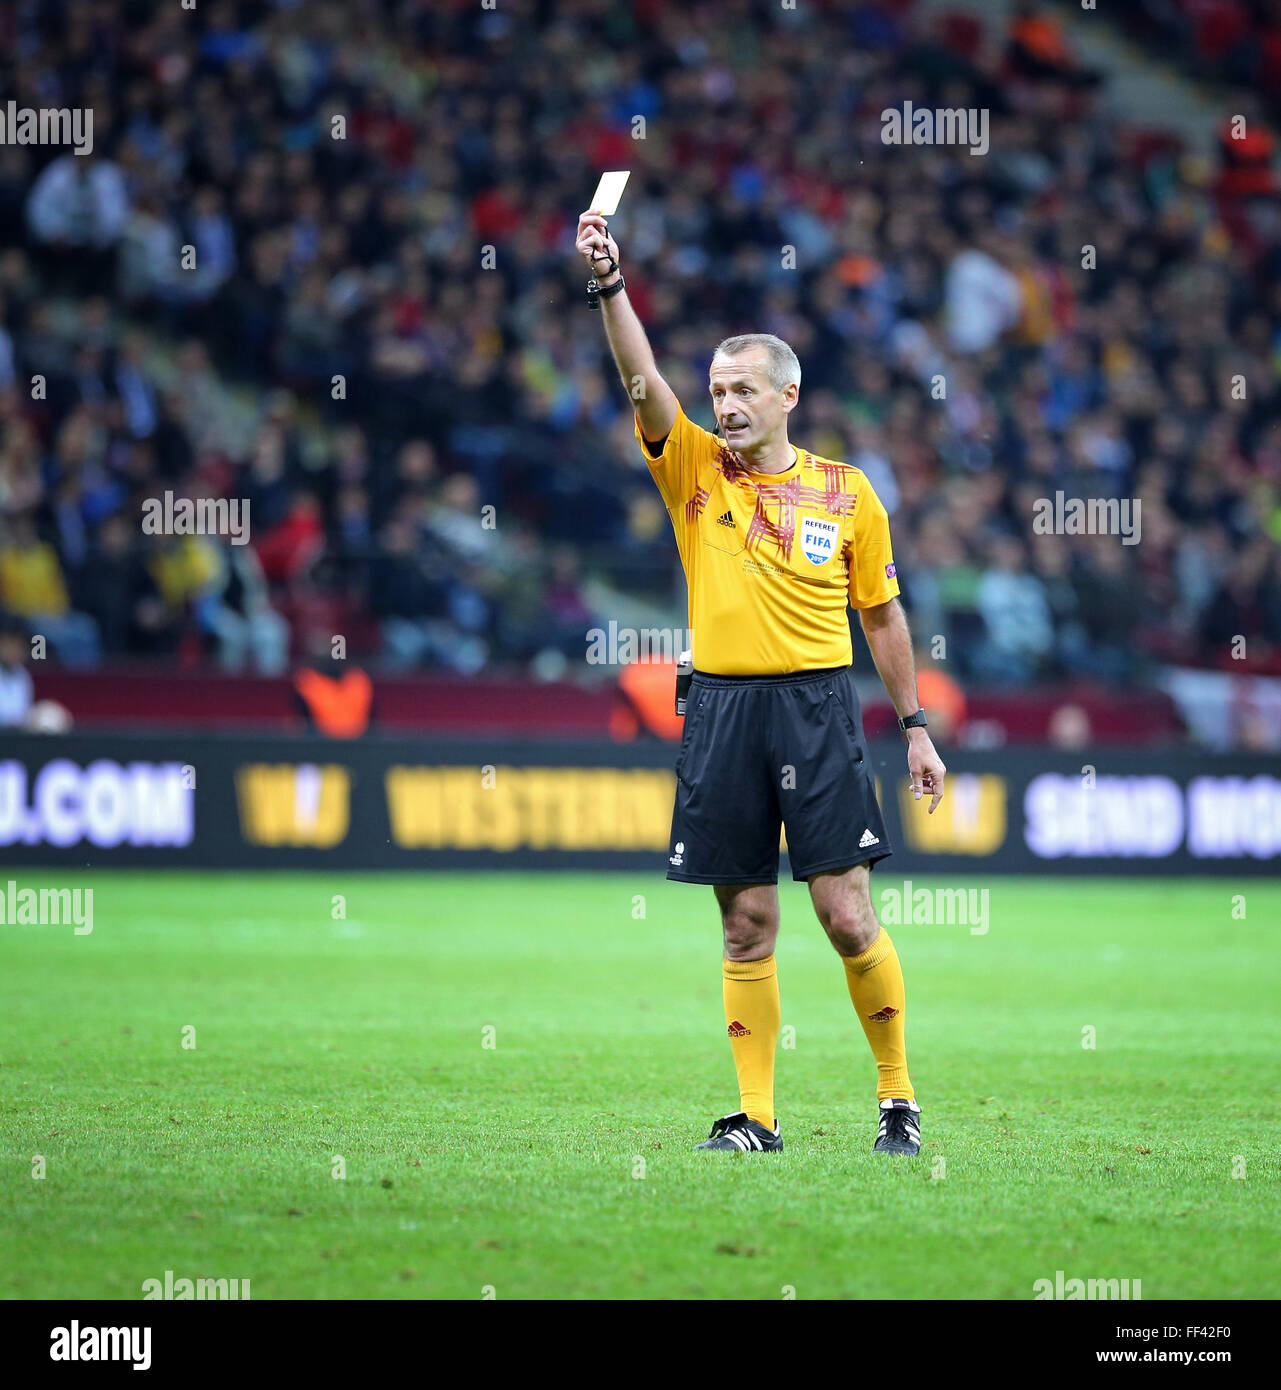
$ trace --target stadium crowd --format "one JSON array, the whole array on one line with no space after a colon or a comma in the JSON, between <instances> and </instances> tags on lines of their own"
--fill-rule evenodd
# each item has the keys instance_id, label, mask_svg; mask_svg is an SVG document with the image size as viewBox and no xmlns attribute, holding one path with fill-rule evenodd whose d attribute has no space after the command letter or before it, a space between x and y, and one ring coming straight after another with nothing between
<instances>
[{"instance_id":1,"label":"stadium crowd","mask_svg":"<svg viewBox=\"0 0 1281 1390\"><path fill-rule=\"evenodd\" d=\"M72 664L158 658L275 672L335 631L384 669L447 668L467 673L561 656L582 665L586 630L634 604L684 626L683 594L671 531L633 440L631 414L585 301L572 230L603 168L634 170L616 229L632 294L669 379L692 416L707 424L706 367L714 343L737 331L773 331L794 344L805 372L794 440L862 467L891 512L898 570L917 637L967 680L1007 685L1078 676L1129 683L1159 662L1226 667L1245 635L1249 670L1281 670L1281 204L1263 168L1244 182L1157 130L1128 129L1106 110L1106 86L1079 65L1055 10L1023 5L1007 28L957 15L925 20L911 3L613 0L380 2L212 0L192 11L125 0L23 0L0 16L7 91L20 107L92 107L93 153L0 145L0 602ZM905 103L990 110L990 150L882 144L881 111ZM144 532L141 503L164 493L249 500L252 543ZM1035 532L1036 504L1057 495L1141 500L1141 541ZM1243 95L1252 133L1267 128Z\"/></svg>"}]
</instances>

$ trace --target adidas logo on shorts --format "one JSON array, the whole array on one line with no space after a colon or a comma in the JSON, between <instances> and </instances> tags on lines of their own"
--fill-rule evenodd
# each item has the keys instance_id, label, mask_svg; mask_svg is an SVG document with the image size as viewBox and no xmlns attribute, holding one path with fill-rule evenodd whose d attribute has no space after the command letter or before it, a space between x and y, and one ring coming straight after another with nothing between
<instances>
[{"instance_id":1,"label":"adidas logo on shorts","mask_svg":"<svg viewBox=\"0 0 1281 1390\"><path fill-rule=\"evenodd\" d=\"M876 845L880 843L879 838L874 835L869 828L864 831L859 843L859 848L864 848Z\"/></svg>"}]
</instances>

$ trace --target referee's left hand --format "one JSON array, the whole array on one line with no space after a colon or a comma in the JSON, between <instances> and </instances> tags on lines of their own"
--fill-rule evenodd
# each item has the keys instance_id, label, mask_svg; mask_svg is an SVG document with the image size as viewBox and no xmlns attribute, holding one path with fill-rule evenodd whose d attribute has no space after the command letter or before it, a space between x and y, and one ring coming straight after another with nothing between
<instances>
[{"instance_id":1,"label":"referee's left hand","mask_svg":"<svg viewBox=\"0 0 1281 1390\"><path fill-rule=\"evenodd\" d=\"M913 797L918 801L924 794L932 795L928 811L932 815L944 795L944 781L946 769L929 736L924 729L909 730L908 761Z\"/></svg>"}]
</instances>

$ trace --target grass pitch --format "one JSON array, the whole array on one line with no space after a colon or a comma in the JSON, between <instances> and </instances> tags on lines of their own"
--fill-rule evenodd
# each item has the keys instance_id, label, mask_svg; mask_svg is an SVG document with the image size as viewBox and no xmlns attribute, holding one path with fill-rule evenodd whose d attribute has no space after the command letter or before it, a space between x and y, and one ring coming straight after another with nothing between
<instances>
[{"instance_id":1,"label":"grass pitch","mask_svg":"<svg viewBox=\"0 0 1281 1390\"><path fill-rule=\"evenodd\" d=\"M991 891L989 934L942 926L892 927L908 980L909 1060L925 1114L920 1160L874 1158L874 1067L846 994L842 967L812 916L804 887L785 884L779 958L784 1027L796 1032L779 1056L778 1106L788 1151L773 1158L692 1153L714 1117L737 1106L720 1002L719 946L712 892L641 875L102 874L83 876L95 890L93 934L76 938L69 927L0 927L0 1297L139 1298L147 1278L249 1278L253 1299L286 1298L608 1298L1031 1298L1037 1278L1139 1278L1144 1298L1277 1297L1281 1201L1277 1155L1281 886L1274 883L971 879ZM50 871L12 871L20 887L52 884ZM1248 917L1234 921L1231 895L1244 890ZM873 891L902 883L882 868Z\"/></svg>"}]
</instances>

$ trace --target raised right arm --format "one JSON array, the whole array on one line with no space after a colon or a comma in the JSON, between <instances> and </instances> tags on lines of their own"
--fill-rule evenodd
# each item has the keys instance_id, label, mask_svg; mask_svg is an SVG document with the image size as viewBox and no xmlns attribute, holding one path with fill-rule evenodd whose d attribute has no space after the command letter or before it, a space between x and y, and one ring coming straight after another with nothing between
<instances>
[{"instance_id":1,"label":"raised right arm","mask_svg":"<svg viewBox=\"0 0 1281 1390\"><path fill-rule=\"evenodd\" d=\"M671 431L677 418L678 406L677 398L659 372L644 329L624 289L599 302L609 345L624 385L630 395L646 441L663 440ZM580 215L576 248L592 266L595 260L604 269L606 254L616 262L620 260L617 244L609 234L605 219L599 214L588 211ZM616 269L603 278L596 276L603 289L617 282L622 272Z\"/></svg>"}]
</instances>

